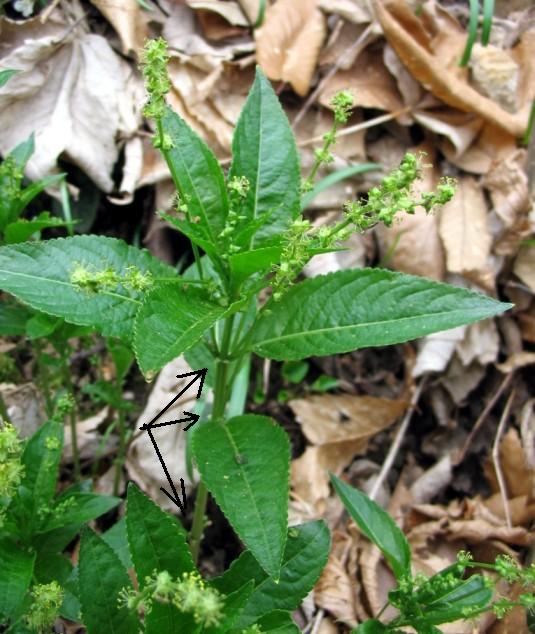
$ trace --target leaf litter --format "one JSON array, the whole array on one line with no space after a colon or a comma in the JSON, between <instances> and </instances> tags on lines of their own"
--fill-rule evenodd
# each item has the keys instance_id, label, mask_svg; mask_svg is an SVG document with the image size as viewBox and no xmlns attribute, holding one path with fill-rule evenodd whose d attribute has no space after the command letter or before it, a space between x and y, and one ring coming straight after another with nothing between
<instances>
[{"instance_id":1,"label":"leaf litter","mask_svg":"<svg viewBox=\"0 0 535 634\"><path fill-rule=\"evenodd\" d=\"M475 45L468 69L457 66L467 38L463 8L454 3L425 2L416 13L406 0L278 0L268 3L262 24L257 29L258 2L224 0L151 3L150 13L139 2L94 0L91 18L77 2L59 4L46 18L0 19L0 67L20 70L0 92L0 151L3 155L34 132L37 150L28 165L27 176L34 179L56 172L65 162L77 167L116 203L130 203L151 188L161 210L167 206L170 192L167 170L148 141L146 125L141 116L143 97L138 70L138 50L145 36L162 33L171 46L172 105L224 160L230 158L232 134L257 62L276 86L295 129L304 165L311 164L313 142L328 129L330 98L340 88L352 91L357 106L348 124L356 130L334 145L335 160L322 175L359 161L374 160L387 169L411 148L427 153L424 189L444 174L457 177L458 194L439 214L428 216L420 212L388 230L381 229L355 244L355 252L322 256L306 274L379 263L400 271L428 276L496 294L499 289L517 304L513 316L427 337L418 343L380 351L361 351L332 359L313 359L311 373L287 402L276 402L273 386L260 410L269 412L289 429L296 444L291 473L291 515L296 522L324 516L334 531L332 553L307 608L294 615L300 624L328 634L347 630L381 609L391 580L381 559L344 515L329 486L327 471L344 475L352 483L370 491L409 406L414 381L427 380L409 426L378 496L403 528L413 548L415 568L429 574L452 562L459 547L474 551L484 561L502 552L520 558L533 547L535 512L535 458L532 369L535 338L535 265L533 197L535 175L529 172L528 151L519 145L535 93L535 26L531 7L500 9L489 47ZM152 495L165 483L151 447L136 439L131 445L126 464L129 476ZM317 224L336 212L344 195L358 196L379 180L380 172L349 179L312 202L309 213ZM173 377L187 370L180 358L163 369L136 424L162 407L176 387ZM188 473L184 437L169 428L159 439L177 472ZM90 455L106 414L95 414L80 422L83 456ZM499 625L486 618L476 626L482 632L526 631L525 615ZM494 464L490 450L512 385L516 393ZM339 379L329 393L314 393L310 386L319 373ZM148 244L155 251L174 253L164 230ZM277 366L271 372L272 383L287 388ZM362 125L379 115L388 119L367 129ZM493 397L508 375L511 379L492 407ZM442 632L473 631L456 623ZM505 489L500 487L496 463L502 471Z\"/></svg>"}]
</instances>

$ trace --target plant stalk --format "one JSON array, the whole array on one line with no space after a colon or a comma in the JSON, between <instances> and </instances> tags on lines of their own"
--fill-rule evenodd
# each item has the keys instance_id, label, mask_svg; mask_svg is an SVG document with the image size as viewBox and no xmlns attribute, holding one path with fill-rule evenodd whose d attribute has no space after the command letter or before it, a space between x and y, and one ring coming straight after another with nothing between
<instances>
[{"instance_id":1,"label":"plant stalk","mask_svg":"<svg viewBox=\"0 0 535 634\"><path fill-rule=\"evenodd\" d=\"M227 402L228 392L228 384L229 352L234 319L234 315L225 320L220 351L219 356L216 361L216 371L214 391L214 400L212 412L212 424L216 423L223 424ZM205 515L208 496L208 491L205 485L201 480L198 487L194 510L192 526L190 533L190 548L194 562L197 562L205 524Z\"/></svg>"}]
</instances>

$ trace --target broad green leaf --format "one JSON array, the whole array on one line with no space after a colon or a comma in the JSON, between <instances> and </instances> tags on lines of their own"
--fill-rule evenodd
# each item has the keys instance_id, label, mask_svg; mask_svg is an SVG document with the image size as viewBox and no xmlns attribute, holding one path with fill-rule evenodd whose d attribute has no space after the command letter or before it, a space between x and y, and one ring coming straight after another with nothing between
<instances>
[{"instance_id":1,"label":"broad green leaf","mask_svg":"<svg viewBox=\"0 0 535 634\"><path fill-rule=\"evenodd\" d=\"M233 158L228 178L246 176L250 186L242 211L250 219L255 219L268 213L266 223L255 233L254 242L258 245L263 241L282 232L300 212L300 173L299 160L293 134L287 119L268 80L258 68L255 81L238 121L233 137L232 150Z\"/></svg>"},{"instance_id":2,"label":"broad green leaf","mask_svg":"<svg viewBox=\"0 0 535 634\"><path fill-rule=\"evenodd\" d=\"M316 184L312 190L304 194L301 201L301 207L304 211L316 197L323 191L343 180L371 171L381 169L381 165L374 163L363 163L365 164L352 165L329 174L318 182Z\"/></svg>"},{"instance_id":3,"label":"broad green leaf","mask_svg":"<svg viewBox=\"0 0 535 634\"><path fill-rule=\"evenodd\" d=\"M377 504L367 496L331 474L331 480L337 494L363 534L379 548L388 562L398 580L411 573L411 554L409 545L403 533L391 517Z\"/></svg>"},{"instance_id":4,"label":"broad green leaf","mask_svg":"<svg viewBox=\"0 0 535 634\"><path fill-rule=\"evenodd\" d=\"M21 71L14 69L5 69L0 71L0 88L4 86L9 80L9 79Z\"/></svg>"},{"instance_id":5,"label":"broad green leaf","mask_svg":"<svg viewBox=\"0 0 535 634\"><path fill-rule=\"evenodd\" d=\"M146 577L152 575L154 571L166 571L174 578L180 577L183 573L193 571L195 567L186 540L186 533L179 523L170 515L162 510L132 482L128 485L126 522L130 552L140 587L144 587ZM193 624L191 616L180 612L174 605L155 603L146 618L145 629L147 634L173 633L188 624Z\"/></svg>"},{"instance_id":6,"label":"broad green leaf","mask_svg":"<svg viewBox=\"0 0 535 634\"><path fill-rule=\"evenodd\" d=\"M162 571L166 570L173 578L180 577L184 572L192 572L195 568L186 539L186 532L175 518L165 512L140 490L132 481L128 486L126 523L130 552L140 586L144 586L145 578L152 574L154 570Z\"/></svg>"},{"instance_id":7,"label":"broad green leaf","mask_svg":"<svg viewBox=\"0 0 535 634\"><path fill-rule=\"evenodd\" d=\"M55 493L59 467L63 446L63 424L50 420L43 425L26 443L22 456L22 463L24 467L24 476L21 483L21 488L28 492L28 502L25 511L30 514L27 520L29 525L34 526L39 522L38 510L50 506Z\"/></svg>"},{"instance_id":8,"label":"broad green leaf","mask_svg":"<svg viewBox=\"0 0 535 634\"><path fill-rule=\"evenodd\" d=\"M127 280L137 275L149 285L153 284L155 278L177 278L174 269L157 260L146 251L128 245L123 241L108 237L84 235L32 243L0 247L0 288L11 293L28 305L49 314L61 317L71 323L95 327L105 335L130 339L134 318L144 296L144 291L135 289ZM95 288L89 283L84 287L76 281L86 271L91 276L111 272L124 282L113 283Z\"/></svg>"},{"instance_id":9,"label":"broad green leaf","mask_svg":"<svg viewBox=\"0 0 535 634\"><path fill-rule=\"evenodd\" d=\"M104 514L116 506L121 502L120 498L109 496L90 493L77 493L62 498L55 507L44 525L39 532L47 532L71 523L83 524Z\"/></svg>"},{"instance_id":10,"label":"broad green leaf","mask_svg":"<svg viewBox=\"0 0 535 634\"><path fill-rule=\"evenodd\" d=\"M227 195L223 173L216 158L206 144L200 138L178 115L168 108L162 120L164 132L168 135L173 145L172 149L162 152L167 162L175 185L181 197L181 202L187 204L189 213L192 218L198 217L200 223L206 229L210 242L216 244L218 235L224 227L228 211L228 204Z\"/></svg>"},{"instance_id":11,"label":"broad green leaf","mask_svg":"<svg viewBox=\"0 0 535 634\"><path fill-rule=\"evenodd\" d=\"M130 555L128 541L126 525L126 520L124 517L114 524L111 528L101 535L102 539L112 548L126 569L133 568L133 563Z\"/></svg>"},{"instance_id":12,"label":"broad green leaf","mask_svg":"<svg viewBox=\"0 0 535 634\"><path fill-rule=\"evenodd\" d=\"M254 273L261 272L263 273L268 271L274 263L279 261L281 253L281 247L277 246L263 247L234 254L229 257L229 263L233 282L238 285Z\"/></svg>"},{"instance_id":13,"label":"broad green leaf","mask_svg":"<svg viewBox=\"0 0 535 634\"><path fill-rule=\"evenodd\" d=\"M55 553L38 553L35 565L34 573L35 579L39 584L49 583L55 580L61 585L65 592L63 601L60 610L60 614L65 617L75 621L79 619L80 611L80 605L77 596L70 589L72 584L70 582L74 573L74 569L70 559L59 554Z\"/></svg>"},{"instance_id":14,"label":"broad green leaf","mask_svg":"<svg viewBox=\"0 0 535 634\"><path fill-rule=\"evenodd\" d=\"M164 284L158 287L147 296L136 317L134 339L134 348L139 366L145 375L153 375L169 361L177 357L200 340L205 331L215 323L227 312L227 308L209 300L205 292L191 285Z\"/></svg>"},{"instance_id":15,"label":"broad green leaf","mask_svg":"<svg viewBox=\"0 0 535 634\"><path fill-rule=\"evenodd\" d=\"M37 181L33 182L21 191L20 197L16 201L12 213L13 214L11 218L12 221L16 220L33 199L47 188L62 181L66 175L65 173L60 173L47 176ZM63 224L67 225L71 224L71 222L64 222ZM45 214L49 212L41 212Z\"/></svg>"},{"instance_id":16,"label":"broad green leaf","mask_svg":"<svg viewBox=\"0 0 535 634\"><path fill-rule=\"evenodd\" d=\"M7 539L1 539L0 544L0 620L2 615L8 618L15 612L22 602L29 587L33 574L35 553L20 548L13 542Z\"/></svg>"},{"instance_id":17,"label":"broad green leaf","mask_svg":"<svg viewBox=\"0 0 535 634\"><path fill-rule=\"evenodd\" d=\"M211 581L215 588L227 595L242 586L247 581L252 579L255 584L254 590L245 607L244 611L235 625L237 629L249 626L274 610L290 611L297 608L303 599L314 586L327 562L330 549L330 535L327 526L321 521L315 521L289 528L279 583L268 576L249 551L244 552L223 575Z\"/></svg>"},{"instance_id":18,"label":"broad green leaf","mask_svg":"<svg viewBox=\"0 0 535 634\"><path fill-rule=\"evenodd\" d=\"M258 355L279 360L296 360L309 357L343 353L366 347L387 345L399 343L494 316L510 308L511 304L501 303L480 293L414 276L381 269L360 269L343 271L315 277L293 286L279 302L269 302L255 327L252 348Z\"/></svg>"},{"instance_id":19,"label":"broad green leaf","mask_svg":"<svg viewBox=\"0 0 535 634\"><path fill-rule=\"evenodd\" d=\"M14 336L24 334L26 329L26 322L32 317L33 312L23 305L7 299L0 302L0 336Z\"/></svg>"},{"instance_id":20,"label":"broad green leaf","mask_svg":"<svg viewBox=\"0 0 535 634\"><path fill-rule=\"evenodd\" d=\"M132 587L128 576L120 561L111 548L93 531L87 529L82 533L79 562L79 588L83 622L89 634L131 634L139 630L138 618L123 605L119 605L119 594L122 588L128 589Z\"/></svg>"},{"instance_id":21,"label":"broad green leaf","mask_svg":"<svg viewBox=\"0 0 535 634\"><path fill-rule=\"evenodd\" d=\"M26 323L26 334L28 338L32 340L50 336L64 321L59 317L52 316L41 312L37 312Z\"/></svg>"},{"instance_id":22,"label":"broad green leaf","mask_svg":"<svg viewBox=\"0 0 535 634\"><path fill-rule=\"evenodd\" d=\"M198 225L183 219L178 218L169 214L159 213L160 217L164 220L168 222L186 236L194 244L198 245L212 260L216 260L218 253L218 247L211 242L211 238L206 228L202 225Z\"/></svg>"},{"instance_id":23,"label":"broad green leaf","mask_svg":"<svg viewBox=\"0 0 535 634\"><path fill-rule=\"evenodd\" d=\"M459 581L458 585L443 593L438 600L428 603L422 607L422 615L424 620L429 623L437 625L461 619L466 616L466 611L473 610L481 610L488 606L491 601L494 593L482 575L473 575L464 581Z\"/></svg>"},{"instance_id":24,"label":"broad green leaf","mask_svg":"<svg viewBox=\"0 0 535 634\"><path fill-rule=\"evenodd\" d=\"M299 634L300 631L292 619L289 612L280 610L276 610L259 619L257 623L261 628L262 632L273 634Z\"/></svg>"},{"instance_id":25,"label":"broad green leaf","mask_svg":"<svg viewBox=\"0 0 535 634\"><path fill-rule=\"evenodd\" d=\"M262 416L245 415L232 418L224 425L212 423L201 426L193 436L193 451L202 479L239 536L268 574L276 580L279 576L286 539L287 519L289 463L290 457L289 442L286 433L270 419Z\"/></svg>"},{"instance_id":26,"label":"broad green leaf","mask_svg":"<svg viewBox=\"0 0 535 634\"><path fill-rule=\"evenodd\" d=\"M23 242L29 239L35 233L51 227L66 227L69 223L58 218L52 216L47 212L43 212L36 218L29 220L22 219L11 223L6 226L4 236L7 244L14 244Z\"/></svg>"}]
</instances>

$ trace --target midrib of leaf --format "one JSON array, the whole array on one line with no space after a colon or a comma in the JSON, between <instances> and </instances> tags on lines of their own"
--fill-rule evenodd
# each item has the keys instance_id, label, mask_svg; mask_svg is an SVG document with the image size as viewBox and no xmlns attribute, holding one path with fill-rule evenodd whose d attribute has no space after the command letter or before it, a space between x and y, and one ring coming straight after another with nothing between
<instances>
[{"instance_id":1,"label":"midrib of leaf","mask_svg":"<svg viewBox=\"0 0 535 634\"><path fill-rule=\"evenodd\" d=\"M411 321L418 320L424 317L433 316L451 315L453 311L443 311L434 313L427 313L415 316L392 319L380 321L368 322L344 326L339 326L329 327L312 330L301 331L267 339L256 342L258 346L281 341L300 337L304 335L308 336L311 335L321 334L325 332L335 332L355 329L353 330L384 324L393 324ZM462 314L466 314L471 311L465 309Z\"/></svg>"},{"instance_id":2,"label":"midrib of leaf","mask_svg":"<svg viewBox=\"0 0 535 634\"><path fill-rule=\"evenodd\" d=\"M105 605L105 619L108 623L109 631L113 633L118 631L114 626L113 613L110 608L110 602L106 600ZM106 569L101 567L99 558L94 562L95 567L98 568L99 578L103 577Z\"/></svg>"},{"instance_id":3,"label":"midrib of leaf","mask_svg":"<svg viewBox=\"0 0 535 634\"><path fill-rule=\"evenodd\" d=\"M209 236L212 243L216 246L216 242L211 227L202 198L199 196L198 191L192 178L186 162L184 160L181 151L180 154L180 159L186 172L192 188L199 202L204 220L207 227ZM174 183L178 185L179 180L172 162L169 156L169 152L165 150L165 158L171 173Z\"/></svg>"},{"instance_id":4,"label":"midrib of leaf","mask_svg":"<svg viewBox=\"0 0 535 634\"><path fill-rule=\"evenodd\" d=\"M0 273L4 273L10 276L17 276L34 280L40 280L45 282L62 286L66 286L78 292L82 290L78 286L69 282L47 278L43 276L33 275L25 273L9 271L0 268ZM141 304L141 302L127 295L123 295L110 291L99 289L97 294L106 295L110 297L118 298L124 301L129 301L136 304Z\"/></svg>"},{"instance_id":5,"label":"midrib of leaf","mask_svg":"<svg viewBox=\"0 0 535 634\"><path fill-rule=\"evenodd\" d=\"M260 514L258 506L251 487L247 477L246 471L244 470L243 466L237 463L239 469L242 473L244 481L250 494L252 500L255 513L262 530L264 541L268 551L273 556L270 546L270 541L266 531L264 522ZM223 425L224 430L234 451L235 458L240 454L239 449L237 446L227 425Z\"/></svg>"}]
</instances>

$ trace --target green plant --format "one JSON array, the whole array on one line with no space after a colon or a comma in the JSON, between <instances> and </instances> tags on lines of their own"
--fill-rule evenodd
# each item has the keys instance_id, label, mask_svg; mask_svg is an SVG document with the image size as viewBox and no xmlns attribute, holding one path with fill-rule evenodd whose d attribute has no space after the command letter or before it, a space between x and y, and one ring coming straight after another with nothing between
<instances>
[{"instance_id":1,"label":"green plant","mask_svg":"<svg viewBox=\"0 0 535 634\"><path fill-rule=\"evenodd\" d=\"M265 597L283 586L286 558L301 533L287 526L290 447L286 433L268 417L228 414L236 380L247 369L251 354L283 361L299 361L314 355L333 355L364 347L394 344L496 315L511 307L483 295L418 277L379 269L345 270L299 282L302 267L316 254L339 249L352 232L368 230L380 222L390 227L400 213L413 213L419 204L428 212L451 199L455 187L449 179L441 181L436 191L415 196L410 189L422 170L419 157L410 154L363 199L346 203L342 221L317 229L301 215L302 195L311 190L320 165L329 161L337 127L346 121L352 106L349 95L341 92L333 102L335 120L309 176L302 185L298 155L290 126L267 79L259 70L234 134L232 164L226 177L211 150L164 101L170 85L166 70L167 56L165 42L159 39L146 44L144 70L149 98L145 113L155 121L155 142L166 160L177 190L176 213L161 215L191 240L195 263L182 275L145 252L109 237L83 236L0 247L0 286L31 307L78 325L90 326L108 337L117 337L134 350L139 367L149 380L170 360L184 353L194 366L201 360L214 392L210 421L193 427L190 450L201 476L189 539L193 563L198 558L205 522L205 508L209 490L248 550L214 587L228 598L253 579L255 602L263 604L262 612L245 607L234 626L219 625L219 630L272 627L257 620L278 621L269 611L294 608L282 599L274 605ZM149 576L150 593L157 586L160 572L170 573L174 591L180 592L183 572L158 561L138 571L140 584ZM320 573L310 562L322 559L326 550L309 559L296 578L306 578L308 589ZM92 533L87 533L82 548L101 548L104 562L113 563L109 553ZM117 592L128 585L124 572L118 571L113 582ZM316 522L314 531L323 535L326 527ZM259 293L272 295L262 306Z\"/></svg>"},{"instance_id":2,"label":"green plant","mask_svg":"<svg viewBox=\"0 0 535 634\"><path fill-rule=\"evenodd\" d=\"M391 604L399 613L387 623L380 622L379 618L368 620L354 630L354 634L379 634L385 632L406 632L403 628L411 626L419 634L441 633L437 626L462 619L471 619L485 612L493 610L500 619L516 605L532 610L535 606L535 564L523 569L510 557L498 556L493 564L473 561L469 553L459 551L457 562L428 578L420 574L413 576L411 568L411 553L410 546L401 530L386 512L364 494L344 482L335 476L331 476L332 484L347 510L363 534L380 549L396 579L396 587L389 592L388 601L381 613ZM498 595L495 582L499 580L520 584L527 590L514 601ZM495 574L492 578L478 573L465 575L473 569L488 570Z\"/></svg>"},{"instance_id":3,"label":"green plant","mask_svg":"<svg viewBox=\"0 0 535 634\"><path fill-rule=\"evenodd\" d=\"M55 416L38 429L33 436L24 442L20 441L14 428L6 423L0 425L0 559L2 566L0 577L0 626L10 626L8 632L31 631L48 632L58 615L74 620L78 619L79 608L76 585L76 575L70 560L61 554L86 522L102 515L117 505L121 499L90 493L90 482L82 482L56 494L60 460L63 447L63 416L72 406L71 400L63 398L58 400Z\"/></svg>"}]
</instances>

